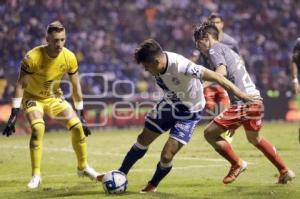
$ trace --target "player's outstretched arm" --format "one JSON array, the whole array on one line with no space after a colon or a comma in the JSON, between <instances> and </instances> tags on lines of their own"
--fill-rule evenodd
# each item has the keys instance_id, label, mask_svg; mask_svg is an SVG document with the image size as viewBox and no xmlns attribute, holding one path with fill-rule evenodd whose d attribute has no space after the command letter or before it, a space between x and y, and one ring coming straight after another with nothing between
<instances>
[{"instance_id":1,"label":"player's outstretched arm","mask_svg":"<svg viewBox=\"0 0 300 199\"><path fill-rule=\"evenodd\" d=\"M78 71L77 73L70 75L69 76L73 88L72 93L72 95L74 106L80 119L81 120L85 136L89 136L91 133L90 129L88 127L86 122L84 118L83 101L82 92L79 77Z\"/></svg>"},{"instance_id":2,"label":"player's outstretched arm","mask_svg":"<svg viewBox=\"0 0 300 199\"><path fill-rule=\"evenodd\" d=\"M261 97L256 95L250 95L241 91L240 89L227 79L221 74L207 69L205 69L203 70L202 79L207 81L211 81L215 82L219 84L228 91L231 92L238 97L244 101L248 102L252 102L257 100L261 100Z\"/></svg>"},{"instance_id":3,"label":"player's outstretched arm","mask_svg":"<svg viewBox=\"0 0 300 199\"><path fill-rule=\"evenodd\" d=\"M26 83L29 77L29 75L22 71L21 71L15 87L14 96L12 99L12 105L11 114L5 128L2 133L2 134L6 136L10 136L13 133L15 133L15 125L17 118L21 105L21 104L25 86L26 88Z\"/></svg>"}]
</instances>

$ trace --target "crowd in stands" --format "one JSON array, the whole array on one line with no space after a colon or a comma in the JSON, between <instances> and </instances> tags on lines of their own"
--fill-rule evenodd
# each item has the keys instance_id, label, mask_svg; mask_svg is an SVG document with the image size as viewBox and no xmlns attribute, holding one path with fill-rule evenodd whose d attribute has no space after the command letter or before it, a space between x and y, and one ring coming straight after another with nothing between
<instances>
[{"instance_id":1,"label":"crowd in stands","mask_svg":"<svg viewBox=\"0 0 300 199\"><path fill-rule=\"evenodd\" d=\"M296 0L234 0L120 0L101 1L97 0L78 0L74 1L52 0L5 0L0 2L0 87L0 100L6 100L10 99L20 66L20 62L27 50L46 42L44 38L46 25L54 20L60 20L67 28L67 39L66 46L76 54L79 64L81 73L97 73L94 77L88 76L82 79L82 86L86 94L100 94L105 90L103 81L108 81L109 91L114 88L113 80L133 81L136 93L151 92L156 89L155 83L150 75L144 72L142 68L134 62L133 55L135 47L146 38L152 37L159 41L164 49L180 53L190 58L195 46L192 38L193 26L203 20L213 12L218 12L223 16L225 24L225 31L239 42L240 52L244 58L248 69L254 81L262 92L272 89L282 91L288 90L290 85L289 70L289 54L296 39L300 34L298 33L300 21L300 1ZM119 93L131 92L129 86L125 84L116 86Z\"/></svg>"}]
</instances>

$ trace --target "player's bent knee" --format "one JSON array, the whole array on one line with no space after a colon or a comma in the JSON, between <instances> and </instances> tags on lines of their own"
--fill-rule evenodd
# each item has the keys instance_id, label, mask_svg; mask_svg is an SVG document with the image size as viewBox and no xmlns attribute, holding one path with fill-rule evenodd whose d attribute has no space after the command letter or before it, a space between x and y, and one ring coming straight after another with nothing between
<instances>
[{"instance_id":1,"label":"player's bent knee","mask_svg":"<svg viewBox=\"0 0 300 199\"><path fill-rule=\"evenodd\" d=\"M166 163L167 163L171 162L174 156L174 154L170 152L163 152L161 156L161 162Z\"/></svg>"},{"instance_id":2,"label":"player's bent knee","mask_svg":"<svg viewBox=\"0 0 300 199\"><path fill-rule=\"evenodd\" d=\"M33 123L32 122L31 129L32 127L32 132L30 140L30 148L39 148L41 144L43 137L45 129L45 126L43 121L41 120L42 121L37 121Z\"/></svg>"},{"instance_id":3,"label":"player's bent knee","mask_svg":"<svg viewBox=\"0 0 300 199\"><path fill-rule=\"evenodd\" d=\"M86 142L85 141L85 136L83 130L82 124L81 123L77 123L79 124L74 125L70 130L72 134L72 139L74 139L79 142L82 143Z\"/></svg>"},{"instance_id":4,"label":"player's bent knee","mask_svg":"<svg viewBox=\"0 0 300 199\"><path fill-rule=\"evenodd\" d=\"M252 144L253 145L257 145L259 143L260 139L259 138L247 137L248 142Z\"/></svg>"},{"instance_id":5,"label":"player's bent knee","mask_svg":"<svg viewBox=\"0 0 300 199\"><path fill-rule=\"evenodd\" d=\"M138 134L137 141L137 142L143 146L145 146L146 148L147 144L147 140L148 141L146 137L142 134L140 134L139 136Z\"/></svg>"},{"instance_id":6,"label":"player's bent knee","mask_svg":"<svg viewBox=\"0 0 300 199\"><path fill-rule=\"evenodd\" d=\"M139 134L137 138L137 142L145 147L148 147L160 134L153 132L147 129L144 129L141 134Z\"/></svg>"},{"instance_id":7,"label":"player's bent knee","mask_svg":"<svg viewBox=\"0 0 300 199\"><path fill-rule=\"evenodd\" d=\"M78 124L81 124L81 122L78 117L73 117L75 118L70 119L67 123L66 125L67 129L71 130L76 127L77 128L79 127L77 126L82 126Z\"/></svg>"},{"instance_id":8,"label":"player's bent knee","mask_svg":"<svg viewBox=\"0 0 300 199\"><path fill-rule=\"evenodd\" d=\"M43 120L42 119L38 119L31 122L32 135L30 136L35 139L39 139L38 138L43 136L45 129L45 125Z\"/></svg>"},{"instance_id":9,"label":"player's bent knee","mask_svg":"<svg viewBox=\"0 0 300 199\"><path fill-rule=\"evenodd\" d=\"M206 140L213 138L212 137L212 133L210 129L208 128L207 127L204 131L204 136Z\"/></svg>"}]
</instances>

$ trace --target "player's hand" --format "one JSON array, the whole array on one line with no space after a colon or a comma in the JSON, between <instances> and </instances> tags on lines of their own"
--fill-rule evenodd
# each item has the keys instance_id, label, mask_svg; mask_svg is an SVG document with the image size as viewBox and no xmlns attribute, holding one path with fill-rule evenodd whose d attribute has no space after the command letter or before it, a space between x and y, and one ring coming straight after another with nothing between
<instances>
[{"instance_id":1,"label":"player's hand","mask_svg":"<svg viewBox=\"0 0 300 199\"><path fill-rule=\"evenodd\" d=\"M12 108L11 114L8 121L6 126L2 133L5 137L6 134L6 136L10 136L13 133L15 133L15 125L17 118L19 110L19 108Z\"/></svg>"},{"instance_id":2,"label":"player's hand","mask_svg":"<svg viewBox=\"0 0 300 199\"><path fill-rule=\"evenodd\" d=\"M84 111L82 110L78 110L79 114L80 120L82 124L85 136L87 136L91 135L91 132L87 125L87 124L84 118Z\"/></svg>"}]
</instances>

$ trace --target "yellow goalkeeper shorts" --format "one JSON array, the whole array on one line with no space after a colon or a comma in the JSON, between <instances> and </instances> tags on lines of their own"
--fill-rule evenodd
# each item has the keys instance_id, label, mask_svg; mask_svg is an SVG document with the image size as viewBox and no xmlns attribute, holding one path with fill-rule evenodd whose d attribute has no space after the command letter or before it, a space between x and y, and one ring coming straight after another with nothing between
<instances>
[{"instance_id":1,"label":"yellow goalkeeper shorts","mask_svg":"<svg viewBox=\"0 0 300 199\"><path fill-rule=\"evenodd\" d=\"M28 113L32 111L38 111L42 113L45 113L52 118L56 116L63 111L69 108L72 108L70 104L65 100L63 98L59 97L40 98L26 93L27 94L24 94L22 102L22 107L25 113Z\"/></svg>"}]
</instances>

